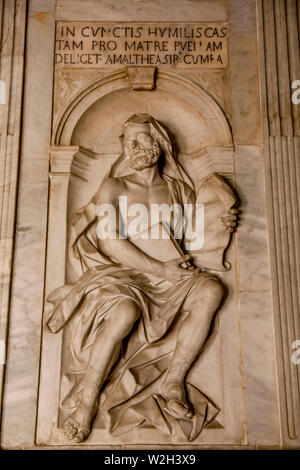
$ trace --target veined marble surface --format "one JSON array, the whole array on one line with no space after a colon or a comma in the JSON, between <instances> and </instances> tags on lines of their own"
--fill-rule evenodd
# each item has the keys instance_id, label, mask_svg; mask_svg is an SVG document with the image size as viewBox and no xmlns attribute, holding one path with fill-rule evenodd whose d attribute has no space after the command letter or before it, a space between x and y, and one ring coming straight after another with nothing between
<instances>
[{"instance_id":1,"label":"veined marble surface","mask_svg":"<svg viewBox=\"0 0 300 470\"><path fill-rule=\"evenodd\" d=\"M68 446L57 427L56 402L59 390L60 374L53 362L60 362L60 339L43 340L42 321L44 303L47 245L53 255L51 262L55 266L55 243L62 235L53 235L55 227L49 227L48 209L64 198L64 214L60 213L60 227L64 227L67 205L77 207L81 200L87 203L100 166L92 155L81 160L77 153L77 167L68 170L72 175L67 203L68 176L64 175L63 187L55 180L57 197L49 204L49 152L55 129L65 109L71 112L70 104L79 92L90 87L107 72L94 69L68 69L54 72L55 21L102 21L229 22L229 66L224 69L178 70L178 82L186 80L187 88L199 87L220 107L230 127L234 146L227 146L223 161L218 160L222 152L219 146L210 152L220 164L221 172L235 188L240 199L240 226L228 253L233 270L220 276L228 291L219 319L219 338L214 342L196 371L208 372L203 381L204 390L209 395L218 386L217 398L223 406L220 421L223 427L207 429L193 445L200 448L242 448L299 446L299 424L296 418L298 408L296 368L289 363L289 338L299 331L297 316L292 317L292 307L298 306L297 267L292 265L292 286L283 291L282 286L286 286L286 272L290 274L287 247L297 256L297 238L290 230L297 219L287 219L286 227L278 227L278 221L290 216L297 205L290 197L289 189L297 193L291 169L300 170L292 160L299 150L296 123L293 132L287 125L289 118L281 116L270 96L267 111L264 83L266 64L269 83L280 73L279 82L271 90L283 90L286 69L277 70L273 56L284 52L279 48L266 63L264 54L270 54L270 44L275 41L272 31L279 28L278 18L290 21L292 15L289 8L284 16L285 0L269 2L250 0L70 0L30 0L28 5L26 61L22 131L13 268L2 421L1 446L5 448L37 448L37 422L42 430L38 437L38 445L45 445L44 436L51 436L46 444ZM76 124L73 136L68 145L88 147L89 140L95 139L89 150L106 153L103 169L107 170L109 163L118 153L120 147L108 129L98 135L92 121L102 106L106 116L110 111L128 113L123 103L133 94L133 112L140 112L138 95L144 111L154 112L160 103L165 103L160 115L179 136L178 142L185 151L179 155L184 167L197 175L199 168L198 151L210 172L208 150L196 146L197 141L208 138L209 130L200 126L213 117L200 112L195 100L185 101L176 94L181 85L174 86L171 91L155 91L153 103L147 103L147 91L131 91L128 78L124 75L122 85L126 84L128 91L106 96ZM131 437L112 438L98 429L82 447L138 448L148 442L149 448L160 448L152 429L140 433L136 430ZM271 224L270 198L280 193L280 219ZM181 440L165 438L164 448L192 448ZM210 365L217 361L222 380L209 379ZM57 261L59 276L50 278L49 286L56 286L64 276L64 266ZM79 176L85 175L94 172L93 181L88 191ZM184 140L189 118L192 123L193 139ZM49 385L48 395L40 396L40 382ZM273 132L270 142L272 146L271 161L268 154L269 136L267 128ZM283 171L276 180L274 170L275 162ZM289 136L279 136L280 121ZM283 276L278 303L276 286ZM287 395L294 400L286 413ZM66 151L68 165L73 150ZM261 34L267 38L267 44L262 46ZM275 254L273 238L280 249ZM290 95L281 92L278 100ZM47 353L54 355L47 364ZM294 439L290 439L291 429L295 431ZM216 135L210 135L212 147ZM47 229L53 239L47 241ZM262 23L262 15L270 20ZM181 105L182 113L175 119ZM284 151L289 144L290 153ZM44 349L41 363L42 341Z\"/></svg>"}]
</instances>

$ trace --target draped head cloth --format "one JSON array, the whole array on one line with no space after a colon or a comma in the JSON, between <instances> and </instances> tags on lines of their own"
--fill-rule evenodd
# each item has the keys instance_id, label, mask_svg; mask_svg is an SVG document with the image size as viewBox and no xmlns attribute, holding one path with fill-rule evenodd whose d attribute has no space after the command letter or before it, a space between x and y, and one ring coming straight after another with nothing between
<instances>
[{"instance_id":1,"label":"draped head cloth","mask_svg":"<svg viewBox=\"0 0 300 470\"><path fill-rule=\"evenodd\" d=\"M163 154L160 158L159 162L162 161L161 172L164 175L183 181L193 188L193 184L186 174L181 166L178 162L176 156L172 143L167 132L159 122L150 115L145 113L139 113L131 116L123 125L123 132L120 138L124 140L124 135L127 129L135 127L145 132L150 132L151 135L159 144ZM134 173L136 171L128 166L128 162L123 152L111 168L109 176L112 177L120 177L129 175Z\"/></svg>"}]
</instances>

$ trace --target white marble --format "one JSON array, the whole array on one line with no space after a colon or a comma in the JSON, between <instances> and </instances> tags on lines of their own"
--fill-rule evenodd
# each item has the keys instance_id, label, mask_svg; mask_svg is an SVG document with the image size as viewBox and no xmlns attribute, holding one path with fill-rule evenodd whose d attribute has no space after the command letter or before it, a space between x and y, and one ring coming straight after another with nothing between
<instances>
[{"instance_id":1,"label":"white marble","mask_svg":"<svg viewBox=\"0 0 300 470\"><path fill-rule=\"evenodd\" d=\"M150 17L152 21L160 21L164 20L171 21L182 21L183 17L186 21L194 21L197 16L200 21L226 21L227 15L226 0L178 0L120 0L113 2L106 0L99 2L99 0L85 0L84 5L77 1L71 0L58 0L57 5L57 19L74 20L79 20L120 21L127 21L136 20L149 21Z\"/></svg>"},{"instance_id":2,"label":"white marble","mask_svg":"<svg viewBox=\"0 0 300 470\"><path fill-rule=\"evenodd\" d=\"M179 161L197 185L212 171L220 172L233 185L239 197L241 211L239 228L227 255L232 267L231 272L218 274L227 291L219 316L217 333L191 373L191 378L210 397L214 397L221 410L218 418L220 427L207 427L192 444L175 435L169 436L150 427L135 429L132 433L114 437L98 423L87 442L80 443L80 448L217 448L252 449L262 447L299 446L298 390L296 370L289 362L289 337L300 330L296 314L292 317L292 307L297 313L297 268L291 254L297 255L296 217L283 220L298 208L291 196L296 194L297 182L293 172L299 171L293 151L298 152L296 110L290 118L287 67L278 72L274 59L277 53L279 59L297 40L296 28L288 32L288 45L278 19L283 19L283 1L269 2L258 0L30 0L28 6L26 63L15 241L7 349L8 355L4 385L1 448L71 447L57 423L59 401L62 336L48 335L41 330L45 295L65 281L66 222L70 220L72 212L87 203L122 147L118 139L122 124L132 113L148 112L163 122L174 137L179 150ZM228 67L221 69L159 69L154 91L132 89L129 74L122 68L114 75L112 70L90 68L54 69L55 21L229 22ZM272 53L275 30L281 45L266 63L264 55ZM274 204L281 216L272 222L272 200L275 194ZM263 88L265 74L272 85L272 94ZM289 64L295 73L294 55L290 49ZM293 15L290 4L285 13L290 20ZM51 198L49 202L49 169L51 173ZM94 87L102 79L109 84ZM16 179L7 179L6 184L16 184ZM83 96L71 105L81 91ZM277 109L277 94L282 108ZM285 377L291 373L291 384ZM289 287L287 273L292 276ZM270 4L275 5L275 17ZM52 223L53 213L58 223ZM275 291L280 285L280 295ZM49 152L51 146L51 170Z\"/></svg>"},{"instance_id":3,"label":"white marble","mask_svg":"<svg viewBox=\"0 0 300 470\"><path fill-rule=\"evenodd\" d=\"M54 26L54 2L47 1L48 13L44 15L42 22L29 7L26 71L21 159L19 179L13 279L11 295L10 322L8 341L8 356L6 372L1 442L3 447L33 446L35 441L35 427L36 423L42 312L43 308L44 278L48 192L48 169L51 116L52 82L52 57L54 34L50 34Z\"/></svg>"},{"instance_id":4,"label":"white marble","mask_svg":"<svg viewBox=\"0 0 300 470\"><path fill-rule=\"evenodd\" d=\"M240 228L238 234L238 255L239 277L239 287L240 291L268 291L270 288L270 267L268 257L268 241L267 218L265 203L264 162L263 158L262 146L237 145L235 153L235 165L236 187L240 200L241 213L240 214Z\"/></svg>"},{"instance_id":5,"label":"white marble","mask_svg":"<svg viewBox=\"0 0 300 470\"><path fill-rule=\"evenodd\" d=\"M242 356L245 393L246 416L247 444L265 446L275 446L280 444L280 429L278 411L278 399L276 377L276 365L274 359L274 327L271 303L271 292L244 292L240 294L240 316L242 347Z\"/></svg>"},{"instance_id":6,"label":"white marble","mask_svg":"<svg viewBox=\"0 0 300 470\"><path fill-rule=\"evenodd\" d=\"M260 109L259 84L257 46L256 15L256 0L228 0L228 15L231 32L229 38L229 52L231 59L229 64L232 111L232 128L235 144L261 144L263 139Z\"/></svg>"}]
</instances>

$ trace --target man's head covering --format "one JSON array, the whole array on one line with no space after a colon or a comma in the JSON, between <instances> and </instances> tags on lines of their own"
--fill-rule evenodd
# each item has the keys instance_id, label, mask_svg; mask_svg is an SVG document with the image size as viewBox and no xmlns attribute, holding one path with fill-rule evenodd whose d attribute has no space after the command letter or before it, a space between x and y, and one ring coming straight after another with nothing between
<instances>
[{"instance_id":1,"label":"man's head covering","mask_svg":"<svg viewBox=\"0 0 300 470\"><path fill-rule=\"evenodd\" d=\"M173 146L167 132L159 122L150 115L145 113L139 113L131 116L123 125L123 134L119 137L123 138L127 128L136 127L148 132L150 128L151 135L159 144L163 154L160 158L163 158L163 164L161 169L161 173L179 180L185 181L190 187L193 187L192 183L177 160ZM113 165L110 172L110 177L116 177L127 176L135 173L136 170L130 168L127 160L123 152L121 155Z\"/></svg>"}]
</instances>

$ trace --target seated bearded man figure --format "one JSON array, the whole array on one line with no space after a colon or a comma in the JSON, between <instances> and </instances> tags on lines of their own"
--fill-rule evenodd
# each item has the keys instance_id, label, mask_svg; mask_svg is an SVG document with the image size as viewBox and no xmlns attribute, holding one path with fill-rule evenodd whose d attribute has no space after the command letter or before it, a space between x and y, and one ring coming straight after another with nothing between
<instances>
[{"instance_id":1,"label":"seated bearded man figure","mask_svg":"<svg viewBox=\"0 0 300 470\"><path fill-rule=\"evenodd\" d=\"M187 397L185 387L185 377L206 341L214 315L223 297L223 287L216 277L195 267L189 254L185 254L184 240L178 240L184 255L164 263L157 257L145 253L127 238L118 236L122 227L116 226L117 236L97 237L97 218L94 211L80 226L80 221L75 224L75 235L71 244L72 256L84 272L76 286L80 301L84 300L89 283L93 283L93 296L97 295L97 321L105 319L103 326L97 330L90 349L82 384L82 395L76 409L64 422L65 435L79 443L88 436L96 413L101 389L119 358L122 344L139 319L143 321L150 341L158 340L166 333L173 319L182 312L188 312L178 327L175 349L168 368L160 385L159 393L165 400L169 414L178 419L190 419L195 412ZM191 184L174 157L171 142L164 128L152 116L139 114L131 117L124 125L124 152L114 165L109 176L103 182L93 200L94 209L103 205L113 206L122 217L119 201L126 196L128 205L143 204L150 214L151 204L195 204L195 196ZM78 308L79 300L76 305L65 296L55 307L46 327L52 332L57 332ZM222 219L229 231L233 231L236 224L236 213L234 209ZM100 253L101 257L98 266L95 260Z\"/></svg>"}]
</instances>

